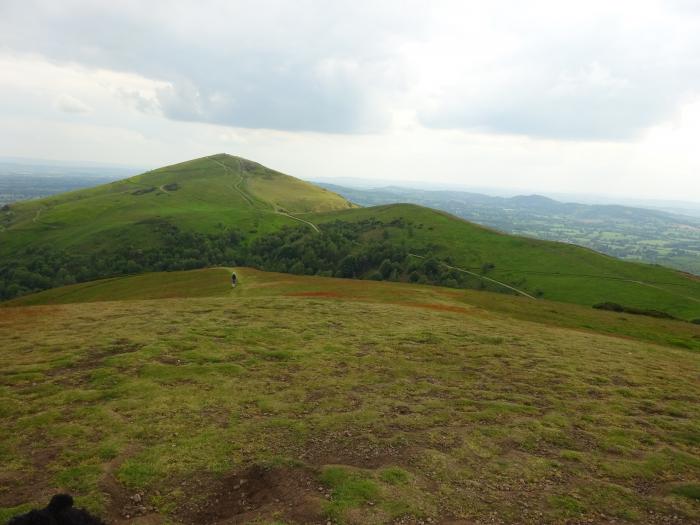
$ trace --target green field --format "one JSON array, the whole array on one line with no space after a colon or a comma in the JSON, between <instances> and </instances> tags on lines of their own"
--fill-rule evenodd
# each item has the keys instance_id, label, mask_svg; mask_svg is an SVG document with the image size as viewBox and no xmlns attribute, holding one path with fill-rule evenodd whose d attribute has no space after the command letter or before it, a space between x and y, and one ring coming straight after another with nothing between
<instances>
[{"instance_id":1,"label":"green field","mask_svg":"<svg viewBox=\"0 0 700 525\"><path fill-rule=\"evenodd\" d=\"M0 309L0 458L0 520L63 489L73 492L79 501L115 523L178 524L255 523L271 524L332 523L361 524L398 523L696 523L700 518L700 389L699 325L598 311L581 306L488 293L417 285L272 274L239 267L240 286L230 289L228 269L151 274L77 285L22 298Z\"/></svg>"}]
</instances>

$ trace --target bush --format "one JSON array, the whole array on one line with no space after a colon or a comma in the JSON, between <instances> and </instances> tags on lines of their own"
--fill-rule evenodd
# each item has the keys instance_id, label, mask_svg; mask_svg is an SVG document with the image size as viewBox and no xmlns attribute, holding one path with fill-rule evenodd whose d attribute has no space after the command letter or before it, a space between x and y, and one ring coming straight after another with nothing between
<instances>
[{"instance_id":1,"label":"bush","mask_svg":"<svg viewBox=\"0 0 700 525\"><path fill-rule=\"evenodd\" d=\"M617 303L609 302L605 302L594 305L593 308L612 311L622 313L626 313L634 315L640 315L664 319L675 319L677 318L666 312L650 309L643 309L624 306Z\"/></svg>"}]
</instances>

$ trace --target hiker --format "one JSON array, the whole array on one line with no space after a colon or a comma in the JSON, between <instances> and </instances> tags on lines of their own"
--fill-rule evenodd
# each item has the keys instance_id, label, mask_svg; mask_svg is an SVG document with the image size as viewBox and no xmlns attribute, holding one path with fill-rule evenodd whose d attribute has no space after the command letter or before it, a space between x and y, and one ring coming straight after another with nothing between
<instances>
[{"instance_id":1,"label":"hiker","mask_svg":"<svg viewBox=\"0 0 700 525\"><path fill-rule=\"evenodd\" d=\"M233 272L231 276L231 280L232 288L235 288L237 284L237 276L235 272Z\"/></svg>"}]
</instances>

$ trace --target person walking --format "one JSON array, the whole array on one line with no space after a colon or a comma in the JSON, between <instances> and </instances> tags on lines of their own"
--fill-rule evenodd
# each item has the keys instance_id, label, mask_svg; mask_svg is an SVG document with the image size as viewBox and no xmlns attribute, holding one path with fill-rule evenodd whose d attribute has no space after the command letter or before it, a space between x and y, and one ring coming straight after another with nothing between
<instances>
[{"instance_id":1,"label":"person walking","mask_svg":"<svg viewBox=\"0 0 700 525\"><path fill-rule=\"evenodd\" d=\"M233 272L231 276L231 280L232 288L235 288L237 284L237 276L235 272Z\"/></svg>"}]
</instances>

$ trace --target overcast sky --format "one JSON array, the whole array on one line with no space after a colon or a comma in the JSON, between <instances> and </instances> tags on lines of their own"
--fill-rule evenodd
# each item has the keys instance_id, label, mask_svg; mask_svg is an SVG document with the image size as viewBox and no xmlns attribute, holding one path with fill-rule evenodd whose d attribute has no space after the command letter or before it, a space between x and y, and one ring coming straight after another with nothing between
<instances>
[{"instance_id":1,"label":"overcast sky","mask_svg":"<svg viewBox=\"0 0 700 525\"><path fill-rule=\"evenodd\" d=\"M0 156L99 161L152 167L219 152L240 155L303 178L356 178L431 182L555 192L583 192L622 196L700 200L700 0L608 0L372 1L296 0L282 1L0 0Z\"/></svg>"}]
</instances>

